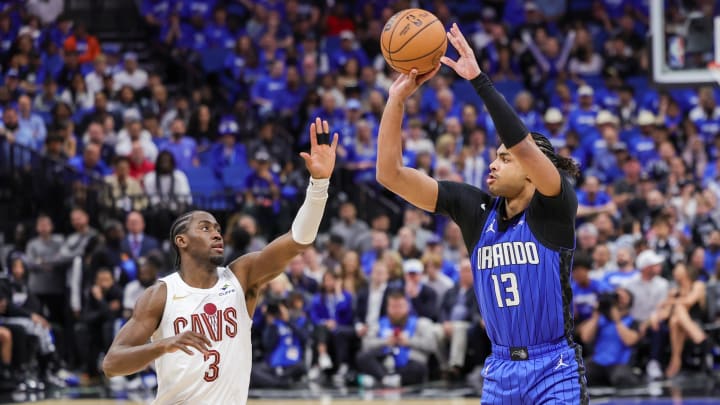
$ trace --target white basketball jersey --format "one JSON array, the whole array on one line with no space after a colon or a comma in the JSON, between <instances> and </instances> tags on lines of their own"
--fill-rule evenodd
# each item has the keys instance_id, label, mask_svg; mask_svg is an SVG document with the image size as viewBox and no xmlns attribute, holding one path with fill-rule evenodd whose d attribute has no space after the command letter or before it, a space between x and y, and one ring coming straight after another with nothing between
<instances>
[{"instance_id":1,"label":"white basketball jersey","mask_svg":"<svg viewBox=\"0 0 720 405\"><path fill-rule=\"evenodd\" d=\"M158 392L154 404L231 404L246 405L252 362L251 331L252 321L248 314L243 290L235 276L227 267L218 267L218 283L210 289L193 288L186 284L177 272L161 279L167 286L167 295L165 307L159 327L152 336L153 341L173 336L188 330L204 334L212 343L209 353L204 356L192 347L193 356L179 350L162 356L155 360L158 382Z\"/></svg>"}]
</instances>

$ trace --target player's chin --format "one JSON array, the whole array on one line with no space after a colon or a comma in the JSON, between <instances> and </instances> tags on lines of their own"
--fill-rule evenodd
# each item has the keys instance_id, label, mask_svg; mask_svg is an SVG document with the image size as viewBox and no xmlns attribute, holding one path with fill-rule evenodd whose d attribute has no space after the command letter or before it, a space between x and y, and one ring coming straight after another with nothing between
<instances>
[{"instance_id":1,"label":"player's chin","mask_svg":"<svg viewBox=\"0 0 720 405\"><path fill-rule=\"evenodd\" d=\"M211 263L217 266L221 266L224 263L225 259L223 255L220 255L214 254L210 256L209 259Z\"/></svg>"}]
</instances>

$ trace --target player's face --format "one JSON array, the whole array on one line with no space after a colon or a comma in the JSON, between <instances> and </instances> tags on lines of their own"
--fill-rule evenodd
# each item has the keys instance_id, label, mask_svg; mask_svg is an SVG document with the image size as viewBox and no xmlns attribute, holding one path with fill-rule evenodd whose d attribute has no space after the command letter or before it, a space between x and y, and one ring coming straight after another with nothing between
<instances>
[{"instance_id":1,"label":"player's face","mask_svg":"<svg viewBox=\"0 0 720 405\"><path fill-rule=\"evenodd\" d=\"M505 147L506 146L502 145L497 149L497 158L490 164L490 173L486 181L489 190L493 195L511 198L516 196L521 193L527 182L527 176L517 161Z\"/></svg>"},{"instance_id":2,"label":"player's face","mask_svg":"<svg viewBox=\"0 0 720 405\"><path fill-rule=\"evenodd\" d=\"M224 245L220 226L212 214L205 212L198 212L193 215L193 218L188 230L187 235L189 239L188 248L188 253L197 259L206 260L217 266L222 265L224 261Z\"/></svg>"}]
</instances>

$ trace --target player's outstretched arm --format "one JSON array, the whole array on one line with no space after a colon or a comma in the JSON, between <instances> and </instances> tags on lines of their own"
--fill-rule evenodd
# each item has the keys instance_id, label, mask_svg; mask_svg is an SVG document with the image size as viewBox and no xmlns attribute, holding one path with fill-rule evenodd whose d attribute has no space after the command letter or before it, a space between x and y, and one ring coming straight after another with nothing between
<instances>
[{"instance_id":1,"label":"player's outstretched arm","mask_svg":"<svg viewBox=\"0 0 720 405\"><path fill-rule=\"evenodd\" d=\"M273 279L283 272L291 259L310 245L315 240L322 218L328 196L329 179L334 169L338 136L336 132L330 141L329 123L318 118L310 126L311 153L302 152L301 155L311 176L304 203L299 209L292 226L291 231L275 239L259 252L246 255L230 264L230 268L240 281L245 291L251 294L261 285Z\"/></svg>"},{"instance_id":2,"label":"player's outstretched arm","mask_svg":"<svg viewBox=\"0 0 720 405\"><path fill-rule=\"evenodd\" d=\"M102 367L104 372L107 377L131 374L142 370L152 361L164 354L181 350L189 355L193 355L191 347L204 354L209 349L211 342L203 335L190 331L168 338L149 343L149 339L159 325L164 309L167 292L166 285L160 282L147 289L137 301L133 315L118 333L104 359Z\"/></svg>"},{"instance_id":3,"label":"player's outstretched arm","mask_svg":"<svg viewBox=\"0 0 720 405\"><path fill-rule=\"evenodd\" d=\"M379 183L417 207L430 212L435 212L438 193L438 185L436 180L416 169L405 167L402 162L402 150L401 127L406 99L424 83L435 75L439 69L440 65L435 69L428 73L418 76L415 68L408 74L401 74L392 85L389 90L389 95L380 124L376 170L376 178Z\"/></svg>"},{"instance_id":4,"label":"player's outstretched arm","mask_svg":"<svg viewBox=\"0 0 720 405\"><path fill-rule=\"evenodd\" d=\"M443 55L441 62L454 70L460 76L471 81L478 94L482 98L495 125L499 136L502 142L520 164L537 190L543 195L551 197L559 195L561 191L561 179L559 171L555 166L536 145L529 131L506 100L494 87L489 77L481 71L471 47L459 29L454 23L447 35L450 42L458 52L459 58L455 61Z\"/></svg>"}]
</instances>

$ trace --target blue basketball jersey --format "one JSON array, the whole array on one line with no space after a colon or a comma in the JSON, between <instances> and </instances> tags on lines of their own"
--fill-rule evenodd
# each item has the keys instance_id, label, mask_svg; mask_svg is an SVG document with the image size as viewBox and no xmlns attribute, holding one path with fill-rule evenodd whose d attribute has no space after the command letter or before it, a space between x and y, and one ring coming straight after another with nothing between
<instances>
[{"instance_id":1,"label":"blue basketball jersey","mask_svg":"<svg viewBox=\"0 0 720 405\"><path fill-rule=\"evenodd\" d=\"M473 265L475 290L489 338L493 343L504 346L530 346L555 341L566 335L564 314L569 308L563 297L562 284L568 284L567 275L561 280L561 261L571 261L572 250L558 251L547 247L536 238L530 228L524 212L503 232L498 225L497 203L502 199L496 199L487 219L481 235L470 258Z\"/></svg>"}]
</instances>

